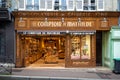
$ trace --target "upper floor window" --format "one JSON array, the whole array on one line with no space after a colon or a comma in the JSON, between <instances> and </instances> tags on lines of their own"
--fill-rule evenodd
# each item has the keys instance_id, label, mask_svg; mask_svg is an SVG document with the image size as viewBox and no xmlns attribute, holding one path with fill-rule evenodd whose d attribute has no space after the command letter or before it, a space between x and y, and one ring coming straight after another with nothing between
<instances>
[{"instance_id":1,"label":"upper floor window","mask_svg":"<svg viewBox=\"0 0 120 80\"><path fill-rule=\"evenodd\" d=\"M54 3L54 10L59 10L60 9L59 2L60 4L59 0L55 0Z\"/></svg>"},{"instance_id":2,"label":"upper floor window","mask_svg":"<svg viewBox=\"0 0 120 80\"><path fill-rule=\"evenodd\" d=\"M97 10L99 10L103 11L104 9L104 0L97 0Z\"/></svg>"},{"instance_id":3,"label":"upper floor window","mask_svg":"<svg viewBox=\"0 0 120 80\"><path fill-rule=\"evenodd\" d=\"M9 7L9 3L5 0L0 0L0 7L5 7L3 8L8 7Z\"/></svg>"},{"instance_id":4,"label":"upper floor window","mask_svg":"<svg viewBox=\"0 0 120 80\"><path fill-rule=\"evenodd\" d=\"M70 10L74 10L74 0L68 0L67 9Z\"/></svg>"},{"instance_id":5,"label":"upper floor window","mask_svg":"<svg viewBox=\"0 0 120 80\"><path fill-rule=\"evenodd\" d=\"M60 11L58 10L65 11L89 11L100 10L104 10L104 0L19 0L19 10L38 10L53 11L57 11L55 10Z\"/></svg>"},{"instance_id":6,"label":"upper floor window","mask_svg":"<svg viewBox=\"0 0 120 80\"><path fill-rule=\"evenodd\" d=\"M118 0L118 11L120 11L120 0Z\"/></svg>"},{"instance_id":7,"label":"upper floor window","mask_svg":"<svg viewBox=\"0 0 120 80\"><path fill-rule=\"evenodd\" d=\"M19 0L18 5L19 10L25 10L25 0Z\"/></svg>"},{"instance_id":8,"label":"upper floor window","mask_svg":"<svg viewBox=\"0 0 120 80\"><path fill-rule=\"evenodd\" d=\"M61 0L61 5L60 3L61 7L60 5L61 9L62 10L67 10L67 4L66 0Z\"/></svg>"},{"instance_id":9,"label":"upper floor window","mask_svg":"<svg viewBox=\"0 0 120 80\"><path fill-rule=\"evenodd\" d=\"M0 0L0 7L2 7L2 0Z\"/></svg>"},{"instance_id":10,"label":"upper floor window","mask_svg":"<svg viewBox=\"0 0 120 80\"><path fill-rule=\"evenodd\" d=\"M39 0L26 0L26 10L39 10Z\"/></svg>"},{"instance_id":11,"label":"upper floor window","mask_svg":"<svg viewBox=\"0 0 120 80\"><path fill-rule=\"evenodd\" d=\"M96 10L96 0L84 0L83 9L84 10Z\"/></svg>"}]
</instances>

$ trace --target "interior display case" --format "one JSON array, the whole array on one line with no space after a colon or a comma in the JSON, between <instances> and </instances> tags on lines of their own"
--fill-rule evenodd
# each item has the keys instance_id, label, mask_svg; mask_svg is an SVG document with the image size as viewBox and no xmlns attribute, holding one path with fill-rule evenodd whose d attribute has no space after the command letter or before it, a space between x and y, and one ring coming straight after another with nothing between
<instances>
[{"instance_id":1,"label":"interior display case","mask_svg":"<svg viewBox=\"0 0 120 80\"><path fill-rule=\"evenodd\" d=\"M21 38L22 40L21 39L22 43L23 44L21 49L23 50L21 50L24 55L23 58L24 62L23 60L24 63L24 66L28 66L28 65L33 63L39 59L42 55L40 52L40 48L38 48L39 44L39 40L36 39L32 37L23 37Z\"/></svg>"}]
</instances>

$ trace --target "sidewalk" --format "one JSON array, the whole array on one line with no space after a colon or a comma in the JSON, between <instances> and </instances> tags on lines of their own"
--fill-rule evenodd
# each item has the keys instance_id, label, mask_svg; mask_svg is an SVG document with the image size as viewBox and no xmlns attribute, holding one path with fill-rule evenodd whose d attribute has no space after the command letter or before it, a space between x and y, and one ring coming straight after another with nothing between
<instances>
[{"instance_id":1,"label":"sidewalk","mask_svg":"<svg viewBox=\"0 0 120 80\"><path fill-rule=\"evenodd\" d=\"M54 68L56 67L51 68L53 67L49 68L51 67L47 67L33 68L29 67L27 68L17 68L13 69L12 75L15 76L20 76L35 77L40 77L47 78L45 77L54 78L61 78L61 79L62 80L62 78L67 78L68 79L75 78L77 80L82 78L82 80L86 79L86 80L90 79L88 80L99 79L105 80L106 79L111 80L109 79L115 80L120 79L120 74L115 74L110 70L107 68L102 67L90 68L68 68L58 67Z\"/></svg>"}]
</instances>

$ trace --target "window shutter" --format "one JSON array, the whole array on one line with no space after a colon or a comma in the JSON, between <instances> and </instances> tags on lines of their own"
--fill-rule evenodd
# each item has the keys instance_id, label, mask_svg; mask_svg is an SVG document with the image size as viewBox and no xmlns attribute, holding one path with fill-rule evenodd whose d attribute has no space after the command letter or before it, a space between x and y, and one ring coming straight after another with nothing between
<instances>
[{"instance_id":1,"label":"window shutter","mask_svg":"<svg viewBox=\"0 0 120 80\"><path fill-rule=\"evenodd\" d=\"M25 0L19 0L18 6L19 8L19 10L25 10Z\"/></svg>"},{"instance_id":2,"label":"window shutter","mask_svg":"<svg viewBox=\"0 0 120 80\"><path fill-rule=\"evenodd\" d=\"M76 10L78 11L82 11L83 9L83 0L76 0Z\"/></svg>"},{"instance_id":3,"label":"window shutter","mask_svg":"<svg viewBox=\"0 0 120 80\"><path fill-rule=\"evenodd\" d=\"M97 0L97 10L101 10L100 11L104 10L104 0Z\"/></svg>"}]
</instances>

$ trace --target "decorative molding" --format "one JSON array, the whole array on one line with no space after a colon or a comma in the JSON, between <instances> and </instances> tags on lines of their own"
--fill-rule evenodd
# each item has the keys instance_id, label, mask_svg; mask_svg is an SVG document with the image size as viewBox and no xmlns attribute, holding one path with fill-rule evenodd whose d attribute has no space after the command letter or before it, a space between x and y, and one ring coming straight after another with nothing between
<instances>
[{"instance_id":1,"label":"decorative molding","mask_svg":"<svg viewBox=\"0 0 120 80\"><path fill-rule=\"evenodd\" d=\"M111 12L106 11L104 12L97 11L93 12L87 12L83 11L79 12L73 11L69 11L63 12L59 11L53 12L55 11L14 11L11 13L15 16L13 17L65 17L63 18L68 17L119 17L120 15L120 13L118 12L113 12L115 11Z\"/></svg>"}]
</instances>

